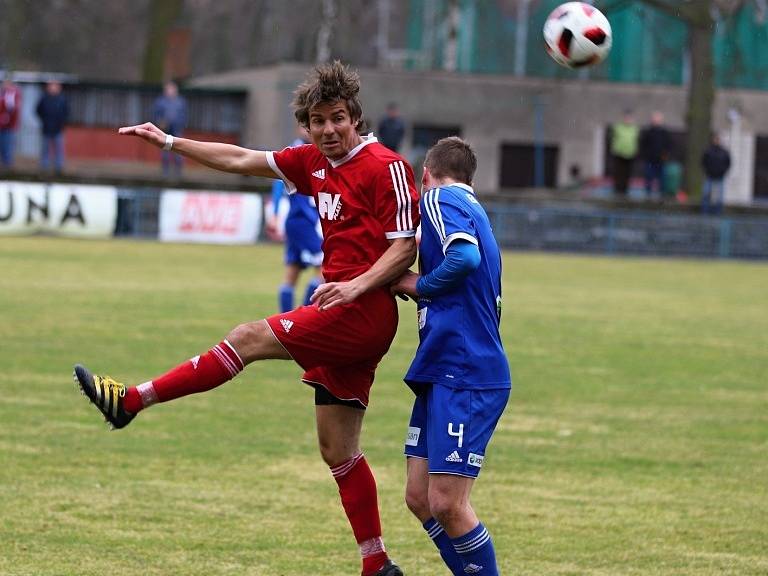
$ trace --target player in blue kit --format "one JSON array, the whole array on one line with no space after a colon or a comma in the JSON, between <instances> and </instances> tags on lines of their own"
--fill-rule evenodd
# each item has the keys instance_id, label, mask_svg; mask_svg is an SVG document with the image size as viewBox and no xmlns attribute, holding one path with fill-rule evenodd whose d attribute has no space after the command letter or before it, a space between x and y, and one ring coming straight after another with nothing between
<instances>
[{"instance_id":1,"label":"player in blue kit","mask_svg":"<svg viewBox=\"0 0 768 576\"><path fill-rule=\"evenodd\" d=\"M487 445L509 398L511 383L509 367L499 333L501 305L501 256L486 213L477 200L471 185L476 166L476 157L470 146L459 137L441 139L425 157L420 206L422 218L419 252L419 274L408 271L391 287L393 292L407 295L416 300L420 342L414 359L404 379L416 394L405 446L407 461L406 503L420 521L453 574L499 575L491 536L475 514L469 500L470 492L484 462Z\"/></svg>"},{"instance_id":2,"label":"player in blue kit","mask_svg":"<svg viewBox=\"0 0 768 576\"><path fill-rule=\"evenodd\" d=\"M284 225L285 251L285 278L278 290L278 301L280 312L286 312L294 309L294 292L301 272L310 267L315 268L315 274L306 287L303 305L308 305L315 290L323 281L320 270L323 258L322 247L322 237L318 229L319 215L312 197L301 194L286 194L283 180L275 179L272 188L272 211L267 221L267 231L274 236L278 235L277 219L279 206L283 197L288 196L289 208ZM301 132L291 146L299 146L309 142L306 131L299 127Z\"/></svg>"}]
</instances>

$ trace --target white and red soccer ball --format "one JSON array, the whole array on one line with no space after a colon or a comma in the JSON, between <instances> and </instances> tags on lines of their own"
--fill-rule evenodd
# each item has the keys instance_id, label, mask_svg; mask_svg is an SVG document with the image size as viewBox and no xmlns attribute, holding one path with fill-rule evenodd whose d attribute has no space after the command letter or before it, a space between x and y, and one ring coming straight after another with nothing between
<instances>
[{"instance_id":1,"label":"white and red soccer ball","mask_svg":"<svg viewBox=\"0 0 768 576\"><path fill-rule=\"evenodd\" d=\"M559 6L548 16L543 29L543 33L548 53L558 64L570 68L577 68L594 65L604 60L610 51L612 43L612 33L609 21L597 8L587 3L574 1L565 3Z\"/></svg>"}]
</instances>

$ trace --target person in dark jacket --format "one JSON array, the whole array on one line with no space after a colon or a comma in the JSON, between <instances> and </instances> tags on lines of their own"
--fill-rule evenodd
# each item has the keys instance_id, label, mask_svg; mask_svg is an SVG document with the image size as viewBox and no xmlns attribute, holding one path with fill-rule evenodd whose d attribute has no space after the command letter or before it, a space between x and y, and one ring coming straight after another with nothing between
<instances>
[{"instance_id":1,"label":"person in dark jacket","mask_svg":"<svg viewBox=\"0 0 768 576\"><path fill-rule=\"evenodd\" d=\"M54 168L57 174L63 171L64 155L63 131L69 116L69 107L68 102L62 91L62 85L56 81L51 81L46 84L45 93L38 102L36 112L41 122L42 136L41 169L48 170L50 166L50 154L53 153L54 161Z\"/></svg>"},{"instance_id":2,"label":"person in dark jacket","mask_svg":"<svg viewBox=\"0 0 768 576\"><path fill-rule=\"evenodd\" d=\"M164 83L163 95L157 98L154 103L153 115L155 122L160 129L175 137L182 136L187 120L187 106L186 99L179 95L177 83L171 81ZM181 175L183 160L182 156L163 149L162 154L162 167L164 175L170 176L172 167L176 177Z\"/></svg>"},{"instance_id":3,"label":"person in dark jacket","mask_svg":"<svg viewBox=\"0 0 768 576\"><path fill-rule=\"evenodd\" d=\"M722 146L718 134L713 134L709 145L702 156L702 162L705 178L702 194L702 213L719 214L722 210L724 194L724 179L730 168L731 160L729 152Z\"/></svg>"},{"instance_id":4,"label":"person in dark jacket","mask_svg":"<svg viewBox=\"0 0 768 576\"><path fill-rule=\"evenodd\" d=\"M661 112L655 111L651 117L651 124L643 130L640 140L640 155L644 161L645 171L645 185L647 196L660 196L663 189L664 163L668 160L671 149L671 139L669 131L663 125L665 119Z\"/></svg>"},{"instance_id":5,"label":"person in dark jacket","mask_svg":"<svg viewBox=\"0 0 768 576\"><path fill-rule=\"evenodd\" d=\"M405 132L405 124L403 119L400 114L398 105L392 102L387 105L386 114L379 122L377 136L379 141L385 146L391 150L397 152L402 142Z\"/></svg>"}]
</instances>

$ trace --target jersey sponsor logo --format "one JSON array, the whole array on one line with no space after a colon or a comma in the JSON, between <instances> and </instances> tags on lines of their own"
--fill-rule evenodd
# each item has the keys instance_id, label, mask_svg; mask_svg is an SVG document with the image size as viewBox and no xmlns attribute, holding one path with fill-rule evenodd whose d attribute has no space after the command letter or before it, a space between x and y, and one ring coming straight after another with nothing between
<instances>
[{"instance_id":1,"label":"jersey sponsor logo","mask_svg":"<svg viewBox=\"0 0 768 576\"><path fill-rule=\"evenodd\" d=\"M313 171L312 176L316 177L316 178L324 180L325 178L325 169L320 169L314 172Z\"/></svg>"},{"instance_id":2,"label":"jersey sponsor logo","mask_svg":"<svg viewBox=\"0 0 768 576\"><path fill-rule=\"evenodd\" d=\"M478 573L483 570L483 567L473 563L468 564L464 569L465 573L470 574L474 574Z\"/></svg>"},{"instance_id":3,"label":"jersey sponsor logo","mask_svg":"<svg viewBox=\"0 0 768 576\"><path fill-rule=\"evenodd\" d=\"M407 435L405 443L406 446L417 446L419 441L420 433L420 428L416 427L409 426Z\"/></svg>"},{"instance_id":4,"label":"jersey sponsor logo","mask_svg":"<svg viewBox=\"0 0 768 576\"><path fill-rule=\"evenodd\" d=\"M480 468L482 467L484 460L484 456L470 452L468 456L468 465Z\"/></svg>"},{"instance_id":5,"label":"jersey sponsor logo","mask_svg":"<svg viewBox=\"0 0 768 576\"><path fill-rule=\"evenodd\" d=\"M420 330L424 328L426 324L427 308L425 307L417 310L417 315L418 329Z\"/></svg>"},{"instance_id":6,"label":"jersey sponsor logo","mask_svg":"<svg viewBox=\"0 0 768 576\"><path fill-rule=\"evenodd\" d=\"M448 427L448 432L449 436L458 437L458 447L461 448L463 444L463 431L464 427L463 423L460 423L457 431L454 431L453 426L455 425L451 422L449 422Z\"/></svg>"},{"instance_id":7,"label":"jersey sponsor logo","mask_svg":"<svg viewBox=\"0 0 768 576\"><path fill-rule=\"evenodd\" d=\"M200 356L198 355L190 359L191 362L193 366L193 369L197 369L200 358Z\"/></svg>"},{"instance_id":8,"label":"jersey sponsor logo","mask_svg":"<svg viewBox=\"0 0 768 576\"><path fill-rule=\"evenodd\" d=\"M340 194L332 194L325 192L318 192L318 210L320 217L329 220L337 220L339 217L342 205Z\"/></svg>"},{"instance_id":9,"label":"jersey sponsor logo","mask_svg":"<svg viewBox=\"0 0 768 576\"><path fill-rule=\"evenodd\" d=\"M445 458L445 461L448 462L460 463L463 462L463 461L458 452L458 451L454 450L450 455Z\"/></svg>"},{"instance_id":10,"label":"jersey sponsor logo","mask_svg":"<svg viewBox=\"0 0 768 576\"><path fill-rule=\"evenodd\" d=\"M294 324L294 322L285 318L281 318L280 322L283 328L286 333L289 333L291 329Z\"/></svg>"}]
</instances>

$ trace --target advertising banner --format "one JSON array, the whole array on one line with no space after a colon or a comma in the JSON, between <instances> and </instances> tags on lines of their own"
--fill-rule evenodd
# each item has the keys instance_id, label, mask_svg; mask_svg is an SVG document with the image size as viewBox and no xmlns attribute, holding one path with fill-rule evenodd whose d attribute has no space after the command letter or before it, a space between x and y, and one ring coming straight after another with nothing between
<instances>
[{"instance_id":1,"label":"advertising banner","mask_svg":"<svg viewBox=\"0 0 768 576\"><path fill-rule=\"evenodd\" d=\"M159 235L161 241L227 244L251 244L257 242L262 224L263 209L261 196L255 194L233 193L218 193L203 191L163 190L160 201Z\"/></svg>"},{"instance_id":2,"label":"advertising banner","mask_svg":"<svg viewBox=\"0 0 768 576\"><path fill-rule=\"evenodd\" d=\"M117 191L115 187L72 184L55 184L0 181L0 234L29 234L41 232L72 237L111 237L114 231L117 213Z\"/></svg>"}]
</instances>

